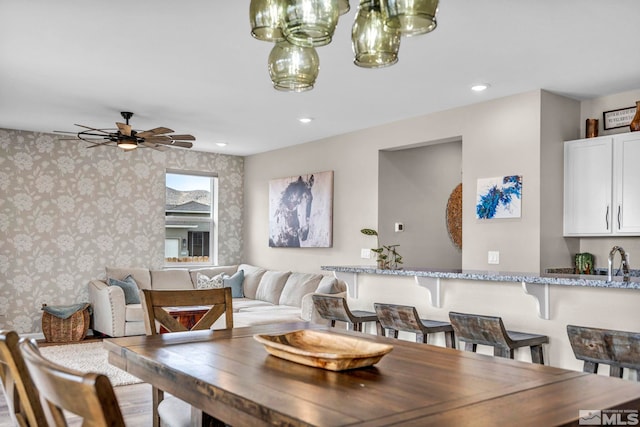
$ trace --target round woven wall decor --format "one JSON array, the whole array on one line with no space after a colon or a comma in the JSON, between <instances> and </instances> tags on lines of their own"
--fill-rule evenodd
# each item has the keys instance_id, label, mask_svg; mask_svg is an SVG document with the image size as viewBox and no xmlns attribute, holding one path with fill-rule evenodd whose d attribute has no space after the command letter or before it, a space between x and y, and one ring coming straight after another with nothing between
<instances>
[{"instance_id":1,"label":"round woven wall decor","mask_svg":"<svg viewBox=\"0 0 640 427\"><path fill-rule=\"evenodd\" d=\"M447 230L452 241L457 248L462 249L462 183L460 183L452 192L449 197L446 210Z\"/></svg>"}]
</instances>

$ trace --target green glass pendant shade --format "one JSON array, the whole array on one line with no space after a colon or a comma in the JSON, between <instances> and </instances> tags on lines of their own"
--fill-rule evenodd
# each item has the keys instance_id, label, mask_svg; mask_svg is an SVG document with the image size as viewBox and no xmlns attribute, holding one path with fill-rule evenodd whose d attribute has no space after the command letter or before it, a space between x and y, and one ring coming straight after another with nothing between
<instances>
[{"instance_id":1,"label":"green glass pendant shade","mask_svg":"<svg viewBox=\"0 0 640 427\"><path fill-rule=\"evenodd\" d=\"M319 72L319 58L316 51L313 47L304 47L294 45L286 41L276 43L269 56L268 65L270 75L275 89L286 91L300 92L312 89Z\"/></svg>"},{"instance_id":2,"label":"green glass pendant shade","mask_svg":"<svg viewBox=\"0 0 640 427\"><path fill-rule=\"evenodd\" d=\"M350 7L349 0L340 0L338 1L339 9L339 15L343 15L349 12L350 11Z\"/></svg>"},{"instance_id":3,"label":"green glass pendant shade","mask_svg":"<svg viewBox=\"0 0 640 427\"><path fill-rule=\"evenodd\" d=\"M260 40L274 42L284 40L284 36L282 30L282 23L284 15L284 0L251 0L249 16L250 16L251 32L252 36Z\"/></svg>"},{"instance_id":4,"label":"green glass pendant shade","mask_svg":"<svg viewBox=\"0 0 640 427\"><path fill-rule=\"evenodd\" d=\"M394 64L398 61L398 54L401 36L399 31L386 26L381 10L380 0L361 0L357 15L352 28L352 47L355 55L354 62L357 66L368 68L376 68L388 66Z\"/></svg>"},{"instance_id":5,"label":"green glass pendant shade","mask_svg":"<svg viewBox=\"0 0 640 427\"><path fill-rule=\"evenodd\" d=\"M325 45L330 43L338 21L339 13L339 4L338 0L285 0L285 10L283 28L284 37L291 43L299 46L308 47L316 47Z\"/></svg>"},{"instance_id":6,"label":"green glass pendant shade","mask_svg":"<svg viewBox=\"0 0 640 427\"><path fill-rule=\"evenodd\" d=\"M434 30L437 25L436 16L438 5L438 0L383 0L383 12L385 16L386 25L391 28L398 29L403 35L408 37L427 33Z\"/></svg>"}]
</instances>

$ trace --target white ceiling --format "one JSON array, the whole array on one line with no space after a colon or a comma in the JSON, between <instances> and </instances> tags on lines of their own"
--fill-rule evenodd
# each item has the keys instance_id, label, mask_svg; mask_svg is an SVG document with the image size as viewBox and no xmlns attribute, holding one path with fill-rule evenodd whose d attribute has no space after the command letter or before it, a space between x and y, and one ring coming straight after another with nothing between
<instances>
[{"instance_id":1,"label":"white ceiling","mask_svg":"<svg viewBox=\"0 0 640 427\"><path fill-rule=\"evenodd\" d=\"M332 44L318 49L322 68L314 90L303 93L278 92L272 88L266 64L272 45L251 38L248 18L249 0L110 0L0 0L0 127L35 131L76 130L74 123L105 129L121 119L119 111L133 111L132 127L141 130L161 126L196 135L195 150L247 155L307 142L397 120L541 88L577 99L586 99L640 88L640 1L636 0L441 0L436 31L427 35L402 39L399 62L391 67L375 70L358 68L352 62L350 33L358 2L351 0L352 10L341 18ZM471 84L488 81L492 87L482 94L469 91ZM306 114L316 119L309 125L301 125L296 119ZM214 144L221 140L229 144L222 149Z\"/></svg>"}]
</instances>

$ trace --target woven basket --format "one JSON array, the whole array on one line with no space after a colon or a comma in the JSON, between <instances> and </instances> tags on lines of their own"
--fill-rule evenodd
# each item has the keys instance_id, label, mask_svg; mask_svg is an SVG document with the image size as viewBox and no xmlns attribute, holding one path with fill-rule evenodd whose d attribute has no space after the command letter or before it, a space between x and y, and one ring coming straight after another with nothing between
<instances>
[{"instance_id":1,"label":"woven basket","mask_svg":"<svg viewBox=\"0 0 640 427\"><path fill-rule=\"evenodd\" d=\"M83 340L86 336L89 327L90 317L88 308L75 313L65 320L52 315L44 311L42 318L42 329L47 342L73 342Z\"/></svg>"}]
</instances>

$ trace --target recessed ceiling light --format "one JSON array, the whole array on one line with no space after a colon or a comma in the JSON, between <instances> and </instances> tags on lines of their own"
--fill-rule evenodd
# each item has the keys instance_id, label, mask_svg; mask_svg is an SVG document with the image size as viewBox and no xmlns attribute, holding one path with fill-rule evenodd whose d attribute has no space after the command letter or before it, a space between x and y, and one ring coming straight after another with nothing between
<instances>
[{"instance_id":1,"label":"recessed ceiling light","mask_svg":"<svg viewBox=\"0 0 640 427\"><path fill-rule=\"evenodd\" d=\"M480 84L472 85L471 90L478 92L484 91L485 90L489 88L491 86L487 83L484 83Z\"/></svg>"},{"instance_id":2,"label":"recessed ceiling light","mask_svg":"<svg viewBox=\"0 0 640 427\"><path fill-rule=\"evenodd\" d=\"M224 147L228 145L227 144L226 142L217 142L216 145L220 147Z\"/></svg>"},{"instance_id":3,"label":"recessed ceiling light","mask_svg":"<svg viewBox=\"0 0 640 427\"><path fill-rule=\"evenodd\" d=\"M314 120L310 117L302 117L298 119L299 122L303 124L307 124Z\"/></svg>"}]
</instances>

